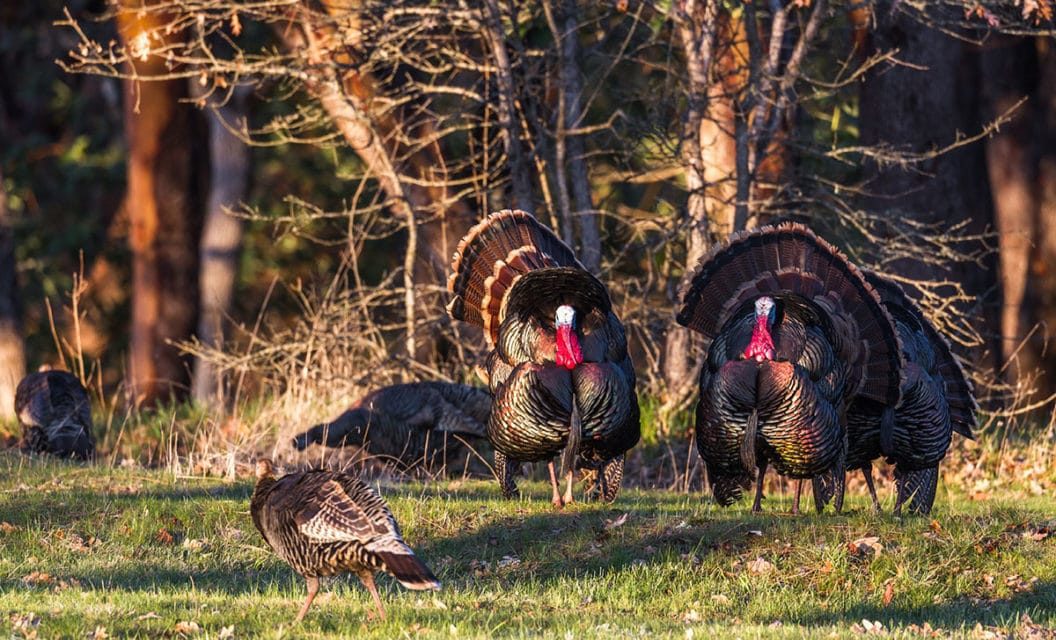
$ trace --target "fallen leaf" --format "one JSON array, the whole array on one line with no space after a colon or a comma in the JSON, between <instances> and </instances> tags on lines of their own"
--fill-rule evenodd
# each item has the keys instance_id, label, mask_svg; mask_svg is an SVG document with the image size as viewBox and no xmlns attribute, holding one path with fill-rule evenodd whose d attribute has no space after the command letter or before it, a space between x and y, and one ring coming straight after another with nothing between
<instances>
[{"instance_id":1,"label":"fallen leaf","mask_svg":"<svg viewBox=\"0 0 1056 640\"><path fill-rule=\"evenodd\" d=\"M614 529L620 527L626 523L629 517L629 513L624 513L619 516L613 520L606 519L604 525L604 529L609 530Z\"/></svg>"},{"instance_id":2,"label":"fallen leaf","mask_svg":"<svg viewBox=\"0 0 1056 640\"><path fill-rule=\"evenodd\" d=\"M208 548L208 543L202 540L188 538L183 541L182 547L191 551L199 552Z\"/></svg>"},{"instance_id":3,"label":"fallen leaf","mask_svg":"<svg viewBox=\"0 0 1056 640\"><path fill-rule=\"evenodd\" d=\"M757 557L756 559L748 563L747 568L750 573L755 574L764 574L774 570L776 568L772 563L761 557Z\"/></svg>"},{"instance_id":4,"label":"fallen leaf","mask_svg":"<svg viewBox=\"0 0 1056 640\"><path fill-rule=\"evenodd\" d=\"M941 532L943 530L941 525L936 519L932 519L929 524L929 528L933 531L937 533Z\"/></svg>"},{"instance_id":5,"label":"fallen leaf","mask_svg":"<svg viewBox=\"0 0 1056 640\"><path fill-rule=\"evenodd\" d=\"M98 625L93 631L87 633L86 637L92 640L104 640L110 637L107 631L105 626Z\"/></svg>"},{"instance_id":6,"label":"fallen leaf","mask_svg":"<svg viewBox=\"0 0 1056 640\"><path fill-rule=\"evenodd\" d=\"M521 563L520 559L515 556L506 555L501 558L495 565L500 568L516 566Z\"/></svg>"},{"instance_id":7,"label":"fallen leaf","mask_svg":"<svg viewBox=\"0 0 1056 640\"><path fill-rule=\"evenodd\" d=\"M21 578L24 585L31 586L54 584L57 580L48 573L34 571Z\"/></svg>"},{"instance_id":8,"label":"fallen leaf","mask_svg":"<svg viewBox=\"0 0 1056 640\"><path fill-rule=\"evenodd\" d=\"M4 522L0 522L0 532L7 534L8 533L12 533L20 528L6 521L2 521Z\"/></svg>"},{"instance_id":9,"label":"fallen leaf","mask_svg":"<svg viewBox=\"0 0 1056 640\"><path fill-rule=\"evenodd\" d=\"M222 627L220 631L217 636L219 640L226 640L235 637L234 632L234 625Z\"/></svg>"},{"instance_id":10,"label":"fallen leaf","mask_svg":"<svg viewBox=\"0 0 1056 640\"><path fill-rule=\"evenodd\" d=\"M174 632L178 634L189 635L197 635L201 630L200 626L195 621L179 621L174 628Z\"/></svg>"},{"instance_id":11,"label":"fallen leaf","mask_svg":"<svg viewBox=\"0 0 1056 640\"><path fill-rule=\"evenodd\" d=\"M848 547L852 555L861 557L876 556L880 555L883 549L883 545L879 541L879 537L875 536L870 536L857 539L849 543Z\"/></svg>"},{"instance_id":12,"label":"fallen leaf","mask_svg":"<svg viewBox=\"0 0 1056 640\"><path fill-rule=\"evenodd\" d=\"M41 622L41 618L33 613L25 613L23 614L11 614L10 618L9 618L15 630L22 631L33 629L39 626Z\"/></svg>"},{"instance_id":13,"label":"fallen leaf","mask_svg":"<svg viewBox=\"0 0 1056 640\"><path fill-rule=\"evenodd\" d=\"M687 623L698 622L703 618L696 609L691 609L684 613L682 617L682 621Z\"/></svg>"},{"instance_id":14,"label":"fallen leaf","mask_svg":"<svg viewBox=\"0 0 1056 640\"><path fill-rule=\"evenodd\" d=\"M895 591L893 581L888 581L885 587L882 599L882 603L884 607L889 606L893 599Z\"/></svg>"},{"instance_id":15,"label":"fallen leaf","mask_svg":"<svg viewBox=\"0 0 1056 640\"><path fill-rule=\"evenodd\" d=\"M155 536L156 541L162 544L170 545L174 543L175 539L173 535L169 531L164 528L158 530Z\"/></svg>"}]
</instances>

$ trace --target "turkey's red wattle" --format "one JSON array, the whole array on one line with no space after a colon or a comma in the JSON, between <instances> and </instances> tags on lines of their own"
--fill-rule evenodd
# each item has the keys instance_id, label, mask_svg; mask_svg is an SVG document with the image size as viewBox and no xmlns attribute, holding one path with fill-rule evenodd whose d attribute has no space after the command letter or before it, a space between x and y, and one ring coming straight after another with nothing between
<instances>
[{"instance_id":1,"label":"turkey's red wattle","mask_svg":"<svg viewBox=\"0 0 1056 640\"><path fill-rule=\"evenodd\" d=\"M775 356L774 344L768 326L768 320L766 316L758 317L749 343L744 353L744 358L758 361L773 360Z\"/></svg>"},{"instance_id":2,"label":"turkey's red wattle","mask_svg":"<svg viewBox=\"0 0 1056 640\"><path fill-rule=\"evenodd\" d=\"M571 370L584 361L577 336L571 326L558 326L556 329L556 355L555 359L557 364Z\"/></svg>"}]
</instances>

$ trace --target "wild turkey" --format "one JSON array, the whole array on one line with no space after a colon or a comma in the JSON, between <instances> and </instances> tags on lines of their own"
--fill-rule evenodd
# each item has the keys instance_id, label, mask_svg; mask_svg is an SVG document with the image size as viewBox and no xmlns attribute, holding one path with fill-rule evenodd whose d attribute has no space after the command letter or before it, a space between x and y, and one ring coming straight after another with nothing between
<instances>
[{"instance_id":1,"label":"wild turkey","mask_svg":"<svg viewBox=\"0 0 1056 640\"><path fill-rule=\"evenodd\" d=\"M390 574L406 588L414 590L439 590L440 582L405 543L393 515L382 498L364 482L348 474L321 470L291 473L276 480L270 460L260 459L256 467L257 482L251 500L251 513L254 524L270 547L299 574L307 580L308 595L295 620L301 621L308 610L319 588L319 578L346 572L354 572L371 594L379 616L384 620L385 612L375 585L374 576L379 570Z\"/></svg>"},{"instance_id":2,"label":"wild turkey","mask_svg":"<svg viewBox=\"0 0 1056 640\"><path fill-rule=\"evenodd\" d=\"M492 397L487 391L466 385L440 382L420 382L394 385L372 391L331 422L314 426L293 438L293 447L302 451L312 444L323 444L328 447L361 446L370 454L399 462L405 466L411 466L426 459L437 443L443 443L445 433L477 438L485 438Z\"/></svg>"},{"instance_id":3,"label":"wild turkey","mask_svg":"<svg viewBox=\"0 0 1056 640\"><path fill-rule=\"evenodd\" d=\"M784 224L737 233L701 261L686 293L677 321L707 337L707 362L702 366L696 428L697 443L717 502L725 506L734 503L751 483L751 473L758 469L754 511L760 511L764 473L771 462L780 474L803 480L827 473L834 484L830 492L838 493L836 508L841 509L846 447L843 412L855 396L888 408L889 416L900 399L900 347L892 320L861 273L832 246L800 224ZM800 493L798 482L793 512L798 514Z\"/></svg>"},{"instance_id":4,"label":"wild turkey","mask_svg":"<svg viewBox=\"0 0 1056 640\"><path fill-rule=\"evenodd\" d=\"M23 448L28 451L48 453L60 457L87 460L94 456L94 437L92 433L91 405L87 392L76 377L66 371L50 370L29 374L18 385L15 396L15 409L23 431Z\"/></svg>"},{"instance_id":5,"label":"wild turkey","mask_svg":"<svg viewBox=\"0 0 1056 640\"><path fill-rule=\"evenodd\" d=\"M513 476L518 463L548 460L555 507L573 501L572 482L575 468L598 470L601 498L612 502L619 491L625 453L639 441L640 433L634 369L628 353L623 326L615 314L605 286L579 263L571 249L527 212L506 210L494 213L471 229L460 243L454 257L448 287L453 296L448 308L450 316L482 327L489 351L485 369L494 398L487 434L495 450L496 471L504 496L515 497L518 492ZM560 452L569 487L561 497L552 458Z\"/></svg>"},{"instance_id":6,"label":"wild turkey","mask_svg":"<svg viewBox=\"0 0 1056 640\"><path fill-rule=\"evenodd\" d=\"M872 477L872 460L882 456L895 465L897 496L894 510L897 514L908 499L911 512L929 514L934 502L938 478L938 464L945 456L954 431L971 439L977 408L971 384L950 349L949 344L898 284L875 273L866 271L865 278L878 292L882 302L894 320L901 340L904 359L901 404L897 407L893 421L882 422L882 408L864 398L854 402L848 412L848 469L862 469L875 509L880 509Z\"/></svg>"}]
</instances>

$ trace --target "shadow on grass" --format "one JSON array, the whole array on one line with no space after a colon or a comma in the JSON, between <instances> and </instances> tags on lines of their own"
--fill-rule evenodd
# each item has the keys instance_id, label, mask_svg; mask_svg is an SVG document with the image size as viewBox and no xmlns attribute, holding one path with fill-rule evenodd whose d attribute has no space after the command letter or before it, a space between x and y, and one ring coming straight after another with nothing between
<instances>
[{"instance_id":1,"label":"shadow on grass","mask_svg":"<svg viewBox=\"0 0 1056 640\"><path fill-rule=\"evenodd\" d=\"M886 628L914 624L922 626L927 623L933 627L954 630L964 627L971 628L978 624L989 626L1015 627L1023 614L1027 614L1035 623L1050 626L1056 624L1056 582L1037 583L1031 591L1018 593L1008 598L993 600L981 600L961 598L946 603L917 606L900 606L895 603L886 607L860 604L843 611L818 611L811 615L800 617L796 622L806 625L826 625L853 624L864 619L882 622Z\"/></svg>"}]
</instances>

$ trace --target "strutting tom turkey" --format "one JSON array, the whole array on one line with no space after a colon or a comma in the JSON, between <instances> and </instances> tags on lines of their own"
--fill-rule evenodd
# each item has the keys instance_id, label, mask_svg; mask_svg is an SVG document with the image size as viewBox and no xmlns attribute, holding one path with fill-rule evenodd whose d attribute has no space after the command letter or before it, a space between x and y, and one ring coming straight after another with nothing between
<instances>
[{"instance_id":1,"label":"strutting tom turkey","mask_svg":"<svg viewBox=\"0 0 1056 640\"><path fill-rule=\"evenodd\" d=\"M757 471L757 485L753 511L760 510L764 472L771 463L780 474L799 479L819 477L830 479L838 511L842 506L846 449L844 413L852 398L864 398L883 408L889 421L900 398L901 360L899 341L892 319L860 271L828 243L800 224L782 224L736 234L702 260L686 292L677 321L707 338L707 360L701 370L696 429L697 444L716 500L726 506L739 499ZM798 512L800 495L798 482L793 512Z\"/></svg>"},{"instance_id":2,"label":"strutting tom turkey","mask_svg":"<svg viewBox=\"0 0 1056 640\"><path fill-rule=\"evenodd\" d=\"M328 447L361 446L370 454L408 467L430 459L434 453L443 453L445 435L451 434L471 438L486 438L486 426L491 408L491 394L486 390L466 385L441 382L421 382L392 385L372 391L332 421L314 426L294 438L292 444L298 450L303 450L312 444L322 444Z\"/></svg>"},{"instance_id":3,"label":"strutting tom turkey","mask_svg":"<svg viewBox=\"0 0 1056 640\"><path fill-rule=\"evenodd\" d=\"M555 507L572 501L572 477L576 468L598 470L601 498L614 501L620 487L625 453L639 441L640 432L634 373L622 324L614 313L606 287L583 267L569 247L527 212L506 210L494 213L471 229L461 241L454 257L448 287L453 296L448 308L451 317L481 326L489 351L485 369L494 398L487 433L495 451L496 471L505 497L518 494L513 475L518 463L548 460ZM560 454L569 485L563 497L559 491L552 458Z\"/></svg>"},{"instance_id":4,"label":"strutting tom turkey","mask_svg":"<svg viewBox=\"0 0 1056 640\"><path fill-rule=\"evenodd\" d=\"M262 459L257 462L256 475L257 481L250 505L253 522L269 546L299 574L307 580L308 595L295 620L302 620L319 589L319 578L346 572L355 573L370 592L380 618L386 616L375 585L374 576L380 571L390 574L406 588L414 590L437 590L441 583L404 542L399 527L384 500L362 480L345 473L318 470L288 474L276 480L270 460Z\"/></svg>"},{"instance_id":5,"label":"strutting tom turkey","mask_svg":"<svg viewBox=\"0 0 1056 640\"><path fill-rule=\"evenodd\" d=\"M971 384L951 350L949 344L897 283L867 270L865 278L879 293L882 303L894 319L901 341L904 360L901 404L896 408L894 420L883 421L883 407L865 398L857 399L848 410L848 469L862 469L876 510L880 509L872 477L872 460L882 456L894 464L897 493L895 512L899 512L908 499L911 512L927 514L933 506L938 478L938 464L945 456L954 431L971 439L977 408Z\"/></svg>"},{"instance_id":6,"label":"strutting tom turkey","mask_svg":"<svg viewBox=\"0 0 1056 640\"><path fill-rule=\"evenodd\" d=\"M66 371L51 370L29 374L21 381L16 389L15 402L16 413L23 430L23 448L30 451L86 460L94 456L94 437L92 433L91 405L87 392L76 377Z\"/></svg>"}]
</instances>

